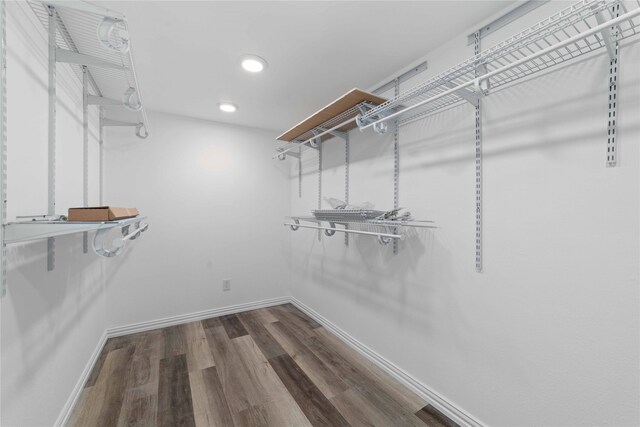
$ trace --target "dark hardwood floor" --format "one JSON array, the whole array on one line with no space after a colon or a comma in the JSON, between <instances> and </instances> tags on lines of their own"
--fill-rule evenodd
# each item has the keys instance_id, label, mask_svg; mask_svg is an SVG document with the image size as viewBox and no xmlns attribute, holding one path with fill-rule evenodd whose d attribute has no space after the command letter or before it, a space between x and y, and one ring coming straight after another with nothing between
<instances>
[{"instance_id":1,"label":"dark hardwood floor","mask_svg":"<svg viewBox=\"0 0 640 427\"><path fill-rule=\"evenodd\" d=\"M352 349L292 305L288 304L184 324L108 340L72 414L69 426L137 426L278 426L457 426L453 422Z\"/></svg>"}]
</instances>

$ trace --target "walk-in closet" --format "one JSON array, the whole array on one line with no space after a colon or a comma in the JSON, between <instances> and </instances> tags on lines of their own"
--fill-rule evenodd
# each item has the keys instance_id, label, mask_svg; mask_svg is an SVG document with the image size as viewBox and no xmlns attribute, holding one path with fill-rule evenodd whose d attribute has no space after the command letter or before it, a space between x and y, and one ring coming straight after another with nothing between
<instances>
[{"instance_id":1,"label":"walk-in closet","mask_svg":"<svg viewBox=\"0 0 640 427\"><path fill-rule=\"evenodd\" d=\"M198 0L0 0L0 425L4 427L301 427L305 426L440 427L640 427L640 0L331 0Z\"/></svg>"}]
</instances>

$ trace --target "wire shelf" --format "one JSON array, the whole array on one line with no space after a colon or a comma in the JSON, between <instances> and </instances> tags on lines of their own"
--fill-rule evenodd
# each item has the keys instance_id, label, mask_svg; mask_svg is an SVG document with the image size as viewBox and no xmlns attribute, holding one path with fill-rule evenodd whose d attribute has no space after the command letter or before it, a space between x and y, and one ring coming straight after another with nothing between
<instances>
[{"instance_id":1,"label":"wire shelf","mask_svg":"<svg viewBox=\"0 0 640 427\"><path fill-rule=\"evenodd\" d=\"M5 227L4 244L9 244L41 239L85 232L103 230L118 227L124 227L138 223L145 220L145 215L128 219L99 222L82 222L60 221L21 221L8 223Z\"/></svg>"},{"instance_id":2,"label":"wire shelf","mask_svg":"<svg viewBox=\"0 0 640 427\"><path fill-rule=\"evenodd\" d=\"M396 117L402 125L455 104L468 101L470 96L479 96L497 88L551 67L596 51L607 46L613 33L617 33L612 43L637 35L640 31L640 1L627 2L616 0L583 0L565 9L529 28L434 77L402 93L359 116L357 122L361 130Z\"/></svg>"},{"instance_id":3,"label":"wire shelf","mask_svg":"<svg viewBox=\"0 0 640 427\"><path fill-rule=\"evenodd\" d=\"M98 29L106 16L112 16L115 12L95 6L89 6L85 3L73 1L42 1L30 0L29 5L46 30L48 30L49 6L55 7L56 17L56 44L58 48L92 57L122 67L121 69L107 68L95 65L86 65L90 76L89 80L90 90L93 95L111 99L122 102L126 91L130 88L135 88L138 100L142 103L141 89L137 81L132 53L131 39L129 42L129 49L125 52L120 52L106 48L98 38ZM138 111L134 111L124 108L122 104L114 106L104 106L106 120L110 118L131 123L142 124L147 135L149 130L147 115L144 106ZM83 65L69 64L82 82ZM123 15L116 14L126 28L127 22ZM118 114L111 118L110 113Z\"/></svg>"}]
</instances>

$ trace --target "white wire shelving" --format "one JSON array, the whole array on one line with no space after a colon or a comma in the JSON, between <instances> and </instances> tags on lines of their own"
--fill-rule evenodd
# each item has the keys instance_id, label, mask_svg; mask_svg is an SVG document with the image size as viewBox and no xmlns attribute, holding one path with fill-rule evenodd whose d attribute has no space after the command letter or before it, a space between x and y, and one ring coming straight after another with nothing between
<instances>
[{"instance_id":1,"label":"white wire shelving","mask_svg":"<svg viewBox=\"0 0 640 427\"><path fill-rule=\"evenodd\" d=\"M143 216L114 221L96 222L52 221L28 221L10 222L4 226L4 244L12 244L88 232L96 232L93 248L100 256L112 257L122 252L125 242L136 239L148 229L148 225L142 222L147 218ZM118 239L122 242L116 249L109 249L106 238L110 231L120 227L122 236Z\"/></svg>"},{"instance_id":2,"label":"white wire shelving","mask_svg":"<svg viewBox=\"0 0 640 427\"><path fill-rule=\"evenodd\" d=\"M121 13L81 1L42 1L30 0L29 4L45 29L49 31L50 13L55 15L55 52L56 62L69 64L82 82L84 69L88 71L88 84L91 93L88 93L88 104L103 107L104 115L103 126L134 126L137 137L146 138L149 133L149 126L136 73L131 42L129 38L126 17ZM126 47L120 49L107 47L101 38L112 34L120 38Z\"/></svg>"},{"instance_id":3,"label":"white wire shelving","mask_svg":"<svg viewBox=\"0 0 640 427\"><path fill-rule=\"evenodd\" d=\"M361 235L375 236L380 244L386 245L395 240L403 240L408 236L415 234L417 228L438 228L432 221L398 220L364 219L360 220L338 220L332 221L319 219L314 216L291 216L289 221L284 223L284 226L288 226L292 231L296 231L300 228L306 228L324 231L325 236L332 236L337 232ZM307 223L314 223L317 225L301 224L301 221ZM338 225L342 226L343 228L336 227ZM321 225L324 223L328 225Z\"/></svg>"},{"instance_id":4,"label":"white wire shelving","mask_svg":"<svg viewBox=\"0 0 640 427\"><path fill-rule=\"evenodd\" d=\"M95 231L117 227L123 227L143 221L147 217L136 217L116 221L94 222L58 221L25 221L9 222L4 229L4 243L9 244L60 236L85 232Z\"/></svg>"},{"instance_id":5,"label":"white wire shelving","mask_svg":"<svg viewBox=\"0 0 640 427\"><path fill-rule=\"evenodd\" d=\"M404 92L358 117L357 121L359 129L378 128L386 121L396 119L403 125L458 103L473 101L495 89L549 68L604 48L613 57L616 42L637 35L640 29L640 1L582 0L531 27L430 79Z\"/></svg>"},{"instance_id":6,"label":"white wire shelving","mask_svg":"<svg viewBox=\"0 0 640 427\"><path fill-rule=\"evenodd\" d=\"M469 102L475 105L480 98L487 95L493 90L534 74L582 56L606 49L611 57L617 54L617 42L640 34L640 0L627 1L615 0L583 0L564 9L525 30L430 79L403 92L377 106L356 106L352 110L336 116L297 138L294 146L280 148L274 157L283 158L282 154L304 145L314 142L320 137L355 122L360 130L372 128L380 134L387 131L386 122L396 118L401 126L460 103Z\"/></svg>"},{"instance_id":7,"label":"white wire shelving","mask_svg":"<svg viewBox=\"0 0 640 427\"><path fill-rule=\"evenodd\" d=\"M293 150L307 144L313 148L317 148L320 143L335 136L344 138L346 133L356 127L355 117L386 101L385 99L358 89L352 90L323 108L278 137L277 139L289 142L287 146L279 148L277 154L273 156L282 159L287 155L294 155Z\"/></svg>"}]
</instances>

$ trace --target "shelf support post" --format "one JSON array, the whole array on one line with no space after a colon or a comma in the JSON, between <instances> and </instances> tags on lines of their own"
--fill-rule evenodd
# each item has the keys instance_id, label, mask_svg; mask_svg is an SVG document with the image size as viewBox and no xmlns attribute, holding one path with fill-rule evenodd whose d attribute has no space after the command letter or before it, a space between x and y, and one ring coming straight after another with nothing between
<instances>
[{"instance_id":1,"label":"shelf support post","mask_svg":"<svg viewBox=\"0 0 640 427\"><path fill-rule=\"evenodd\" d=\"M56 32L57 22L56 11L53 6L48 6L48 40L49 46L48 69L49 114L48 119L48 215L55 215L55 163L56 133L56 104L57 100L56 91ZM55 264L55 239L51 237L47 239L47 271L53 271Z\"/></svg>"},{"instance_id":2,"label":"shelf support post","mask_svg":"<svg viewBox=\"0 0 640 427\"><path fill-rule=\"evenodd\" d=\"M603 33L603 38L608 51L610 60L609 65L608 112L607 143L607 152L606 167L615 167L617 164L617 92L619 61L619 40L618 42L619 31L617 26L613 26ZM610 7L613 18L619 17L619 2ZM597 13L596 17L599 23L603 19L601 15Z\"/></svg>"},{"instance_id":3,"label":"shelf support post","mask_svg":"<svg viewBox=\"0 0 640 427\"><path fill-rule=\"evenodd\" d=\"M103 191L104 185L104 123L103 125L104 117L104 110L102 106L99 106L99 204L102 206L104 203Z\"/></svg>"},{"instance_id":4,"label":"shelf support post","mask_svg":"<svg viewBox=\"0 0 640 427\"><path fill-rule=\"evenodd\" d=\"M298 160L298 197L302 199L302 148L300 145L298 148L297 158Z\"/></svg>"},{"instance_id":5,"label":"shelf support post","mask_svg":"<svg viewBox=\"0 0 640 427\"><path fill-rule=\"evenodd\" d=\"M321 209L322 193L322 147L323 143L319 142L317 147L318 157L318 184L317 205L317 209ZM321 230L318 230L318 241L321 241L322 237L322 233Z\"/></svg>"},{"instance_id":6,"label":"shelf support post","mask_svg":"<svg viewBox=\"0 0 640 427\"><path fill-rule=\"evenodd\" d=\"M349 204L349 168L350 158L349 133L347 132L344 140L345 142L345 191L344 200L347 205ZM345 246L349 247L349 233L345 233ZM345 224L345 229L349 229L349 224Z\"/></svg>"},{"instance_id":7,"label":"shelf support post","mask_svg":"<svg viewBox=\"0 0 640 427\"><path fill-rule=\"evenodd\" d=\"M83 182L83 206L88 207L88 137L89 139L88 123L89 119L88 114L88 87L89 81L88 70L86 66L82 66L83 76L82 82L83 84ZM88 232L83 232L83 253L88 254Z\"/></svg>"},{"instance_id":8,"label":"shelf support post","mask_svg":"<svg viewBox=\"0 0 640 427\"><path fill-rule=\"evenodd\" d=\"M6 293L6 247L4 243L4 227L6 223L6 211L7 207L6 192L6 182L7 178L6 173L7 160L6 153L6 8L6 2L0 0L0 204L0 297L4 297Z\"/></svg>"},{"instance_id":9,"label":"shelf support post","mask_svg":"<svg viewBox=\"0 0 640 427\"><path fill-rule=\"evenodd\" d=\"M483 272L482 245L483 230L482 227L482 136L482 103L479 97L475 109L475 199L475 264L476 272ZM481 50L480 46L481 40L481 32L477 31L474 35L474 55L478 55ZM476 66L475 77L479 78L481 74L481 70Z\"/></svg>"},{"instance_id":10,"label":"shelf support post","mask_svg":"<svg viewBox=\"0 0 640 427\"><path fill-rule=\"evenodd\" d=\"M394 157L393 198L393 208L394 210L399 208L399 179L400 167L399 160L400 152L399 154L400 128L399 121L396 117L394 121ZM394 96L397 98L400 92L400 79L396 77L394 84ZM397 239L393 239L393 253L398 254L398 243ZM393 227L393 234L397 234L397 227Z\"/></svg>"}]
</instances>

